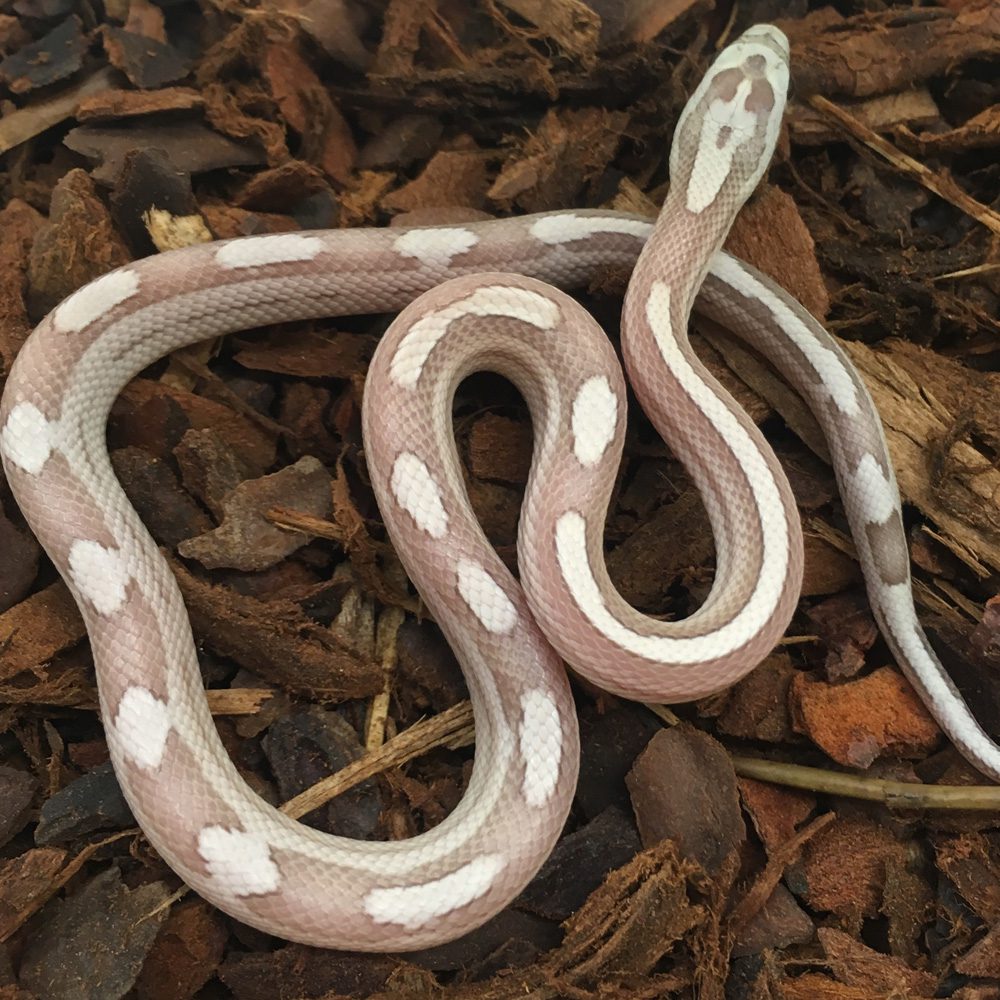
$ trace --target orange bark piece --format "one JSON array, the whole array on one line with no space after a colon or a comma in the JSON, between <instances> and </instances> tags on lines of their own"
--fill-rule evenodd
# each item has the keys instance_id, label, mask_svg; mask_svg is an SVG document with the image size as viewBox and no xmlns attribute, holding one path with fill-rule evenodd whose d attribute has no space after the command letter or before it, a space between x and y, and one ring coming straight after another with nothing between
<instances>
[{"instance_id":1,"label":"orange bark piece","mask_svg":"<svg viewBox=\"0 0 1000 1000\"><path fill-rule=\"evenodd\" d=\"M847 684L835 685L811 680L803 674L792 679L791 700L795 729L808 736L834 760L847 766L865 768L886 752L918 758L933 749L940 739L940 730L907 681L891 667L885 667L864 678Z\"/></svg>"}]
</instances>

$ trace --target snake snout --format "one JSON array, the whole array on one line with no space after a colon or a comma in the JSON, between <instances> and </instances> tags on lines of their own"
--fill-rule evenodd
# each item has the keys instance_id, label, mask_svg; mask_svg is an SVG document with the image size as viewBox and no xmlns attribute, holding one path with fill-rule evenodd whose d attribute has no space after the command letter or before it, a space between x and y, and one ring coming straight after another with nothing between
<instances>
[{"instance_id":1,"label":"snake snout","mask_svg":"<svg viewBox=\"0 0 1000 1000\"><path fill-rule=\"evenodd\" d=\"M788 62L790 57L790 49L787 37L779 28L770 24L758 24L747 29L737 40L733 45L748 44L757 44L766 46L772 49L783 61Z\"/></svg>"}]
</instances>

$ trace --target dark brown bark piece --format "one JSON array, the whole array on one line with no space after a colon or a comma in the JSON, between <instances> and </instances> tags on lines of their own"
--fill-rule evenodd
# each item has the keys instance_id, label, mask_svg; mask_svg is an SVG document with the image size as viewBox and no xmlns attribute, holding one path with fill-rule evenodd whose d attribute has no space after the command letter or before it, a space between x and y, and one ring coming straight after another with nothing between
<instances>
[{"instance_id":1,"label":"dark brown bark piece","mask_svg":"<svg viewBox=\"0 0 1000 1000\"><path fill-rule=\"evenodd\" d=\"M187 112L203 109L205 101L202 95L194 88L177 86L158 89L154 91L108 90L82 100L76 110L76 119L81 122L102 122L117 121L165 112Z\"/></svg>"},{"instance_id":2,"label":"dark brown bark piece","mask_svg":"<svg viewBox=\"0 0 1000 1000\"><path fill-rule=\"evenodd\" d=\"M124 157L121 174L111 195L112 214L117 226L124 233L135 256L145 257L159 249L153 237L151 213L156 212L178 217L198 216L198 207L191 189L190 177L175 167L165 150L155 148L131 151Z\"/></svg>"},{"instance_id":3,"label":"dark brown bark piece","mask_svg":"<svg viewBox=\"0 0 1000 1000\"><path fill-rule=\"evenodd\" d=\"M307 330L296 333L282 331L266 339L243 343L234 353L234 360L248 369L305 378L331 378L346 379L362 373L366 368L377 342L370 336L338 331L327 334Z\"/></svg>"},{"instance_id":4,"label":"dark brown bark piece","mask_svg":"<svg viewBox=\"0 0 1000 1000\"><path fill-rule=\"evenodd\" d=\"M0 614L14 606L29 594L38 572L41 549L34 536L16 525L8 519L0 508L0 550L3 554L3 558L0 562Z\"/></svg>"},{"instance_id":5,"label":"dark brown bark piece","mask_svg":"<svg viewBox=\"0 0 1000 1000\"><path fill-rule=\"evenodd\" d=\"M211 530L212 522L189 494L182 489L172 468L165 462L140 448L128 447L115 450L111 453L113 468L143 522L158 543L173 548L194 532Z\"/></svg>"},{"instance_id":6,"label":"dark brown bark piece","mask_svg":"<svg viewBox=\"0 0 1000 1000\"><path fill-rule=\"evenodd\" d=\"M366 996L382 988L392 972L398 971L399 961L388 957L348 954L290 944L273 951L248 953L232 952L220 966L219 977L237 1000L272 1000L283 995L307 998L320 998L326 996Z\"/></svg>"},{"instance_id":7,"label":"dark brown bark piece","mask_svg":"<svg viewBox=\"0 0 1000 1000\"><path fill-rule=\"evenodd\" d=\"M132 813L122 794L111 764L107 763L72 781L47 799L42 807L35 833L35 840L41 847L73 841L101 830L119 830L135 823Z\"/></svg>"},{"instance_id":8,"label":"dark brown bark piece","mask_svg":"<svg viewBox=\"0 0 1000 1000\"><path fill-rule=\"evenodd\" d=\"M160 927L167 915L166 902L170 892L162 882L149 883L130 890L124 883L119 870L113 866L93 878L64 900L54 901L45 912L41 928L24 953L20 973L21 984L43 996L71 996L84 1000L107 1000L125 995L133 986Z\"/></svg>"},{"instance_id":9,"label":"dark brown bark piece","mask_svg":"<svg viewBox=\"0 0 1000 1000\"><path fill-rule=\"evenodd\" d=\"M73 14L37 41L26 45L0 62L0 79L16 94L21 94L65 80L81 69L87 46L87 41L80 18Z\"/></svg>"},{"instance_id":10,"label":"dark brown bark piece","mask_svg":"<svg viewBox=\"0 0 1000 1000\"><path fill-rule=\"evenodd\" d=\"M858 594L836 596L810 608L807 615L827 649L825 669L830 680L838 680L856 676L865 664L867 654L879 636L878 630L866 598Z\"/></svg>"},{"instance_id":11,"label":"dark brown bark piece","mask_svg":"<svg viewBox=\"0 0 1000 1000\"><path fill-rule=\"evenodd\" d=\"M881 908L885 886L887 862L893 859L905 860L909 845L884 826L865 817L840 817L808 841L799 864L795 865L788 879L799 897L813 910L831 912L840 917L847 928L860 928L862 919L876 916Z\"/></svg>"},{"instance_id":12,"label":"dark brown bark piece","mask_svg":"<svg viewBox=\"0 0 1000 1000\"><path fill-rule=\"evenodd\" d=\"M277 782L282 801L288 801L317 782L360 758L364 753L355 730L336 712L313 709L297 712L273 722L262 743ZM303 822L329 833L363 840L370 838L376 830L382 805L377 782L372 779L360 783L304 817Z\"/></svg>"},{"instance_id":13,"label":"dark brown bark piece","mask_svg":"<svg viewBox=\"0 0 1000 1000\"><path fill-rule=\"evenodd\" d=\"M746 839L746 830L741 814L736 779L730 760L720 745L708 735L682 725L657 734L639 757L626 779L643 843L647 848L668 838L676 844L680 856L695 861L711 876L719 874L727 860Z\"/></svg>"},{"instance_id":14,"label":"dark brown bark piece","mask_svg":"<svg viewBox=\"0 0 1000 1000\"><path fill-rule=\"evenodd\" d=\"M76 606L65 585L59 581L25 599L0 616L0 681L10 680L22 672L35 670L61 652L75 645L86 634Z\"/></svg>"},{"instance_id":15,"label":"dark brown bark piece","mask_svg":"<svg viewBox=\"0 0 1000 1000\"><path fill-rule=\"evenodd\" d=\"M832 98L841 95L861 97L903 89L955 70L967 60L996 57L1000 50L1000 13L995 4L976 2L949 9L911 10L908 15L892 10L845 20L830 32L808 35L800 23L792 38L793 87L801 95L822 94Z\"/></svg>"},{"instance_id":16,"label":"dark brown bark piece","mask_svg":"<svg viewBox=\"0 0 1000 1000\"><path fill-rule=\"evenodd\" d=\"M863 988L875 994L888 996L898 991L914 998L933 998L937 995L938 979L934 973L909 968L897 958L881 954L854 939L839 929L828 927L819 929L818 937L838 981L848 986Z\"/></svg>"},{"instance_id":17,"label":"dark brown bark piece","mask_svg":"<svg viewBox=\"0 0 1000 1000\"><path fill-rule=\"evenodd\" d=\"M577 802L585 817L595 817L610 806L614 806L627 813L632 808L625 780L637 757L662 727L653 715L640 706L625 701L602 713L585 708L580 715L581 757L580 775L577 790Z\"/></svg>"},{"instance_id":18,"label":"dark brown bark piece","mask_svg":"<svg viewBox=\"0 0 1000 1000\"><path fill-rule=\"evenodd\" d=\"M561 839L538 873L520 895L515 904L550 920L562 921L568 918L581 907L587 898L610 872L628 863L640 850L642 845L632 820L615 807L609 807L588 823Z\"/></svg>"},{"instance_id":19,"label":"dark brown bark piece","mask_svg":"<svg viewBox=\"0 0 1000 1000\"><path fill-rule=\"evenodd\" d=\"M79 126L69 132L64 140L67 147L94 163L91 173L94 179L112 185L120 173L126 155L136 150L157 148L165 150L176 169L193 175L212 170L242 166L261 165L264 161L262 154L249 142L241 142L228 138L199 122L167 122L160 124L144 124L125 127L89 125Z\"/></svg>"},{"instance_id":20,"label":"dark brown bark piece","mask_svg":"<svg viewBox=\"0 0 1000 1000\"><path fill-rule=\"evenodd\" d=\"M734 957L759 954L767 949L785 949L791 944L806 944L813 940L816 930L812 920L783 884L779 883L763 907L739 933L733 945Z\"/></svg>"},{"instance_id":21,"label":"dark brown bark piece","mask_svg":"<svg viewBox=\"0 0 1000 1000\"><path fill-rule=\"evenodd\" d=\"M30 808L39 784L29 772L0 764L0 848L6 844L23 829L30 819Z\"/></svg>"},{"instance_id":22,"label":"dark brown bark piece","mask_svg":"<svg viewBox=\"0 0 1000 1000\"><path fill-rule=\"evenodd\" d=\"M192 61L171 45L157 38L112 26L106 26L103 30L104 46L111 64L124 73L133 84L143 89L154 89L183 79L191 73Z\"/></svg>"},{"instance_id":23,"label":"dark brown bark piece","mask_svg":"<svg viewBox=\"0 0 1000 1000\"><path fill-rule=\"evenodd\" d=\"M808 793L746 778L739 778L739 785L742 801L756 831L769 855L779 851L796 837L799 826L805 822L816 808L816 797Z\"/></svg>"},{"instance_id":24,"label":"dark brown bark piece","mask_svg":"<svg viewBox=\"0 0 1000 1000\"><path fill-rule=\"evenodd\" d=\"M303 532L285 530L268 520L266 514L277 505L323 521L331 511L330 474L318 460L307 456L271 475L241 483L222 500L223 519L219 527L181 542L177 547L178 553L186 558L195 559L208 569L230 568L248 572L270 568L311 541L311 536Z\"/></svg>"}]
</instances>

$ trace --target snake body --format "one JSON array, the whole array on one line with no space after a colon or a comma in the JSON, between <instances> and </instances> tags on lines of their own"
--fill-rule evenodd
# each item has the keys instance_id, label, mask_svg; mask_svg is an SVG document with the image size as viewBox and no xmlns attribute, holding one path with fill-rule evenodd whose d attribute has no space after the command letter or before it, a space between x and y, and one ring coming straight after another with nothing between
<instances>
[{"instance_id":1,"label":"snake body","mask_svg":"<svg viewBox=\"0 0 1000 1000\"><path fill-rule=\"evenodd\" d=\"M760 348L809 402L827 434L876 617L900 664L952 740L984 773L1000 778L1000 751L978 725L934 656L915 616L898 491L873 402L844 354L804 309L761 273L718 250L733 218L766 169L780 125L788 76L788 45L778 29L759 25L722 52L681 116L671 153L671 190L657 222L615 212L569 211L459 226L268 235L193 247L122 267L77 291L48 315L22 349L0 407L0 451L10 484L30 524L79 602L89 631L110 753L123 790L151 844L190 886L238 919L280 936L315 945L360 950L406 950L445 941L473 928L511 901L546 858L567 817L577 775L578 733L563 660L605 689L633 698L676 701L700 697L732 684L772 649L792 615L802 573L801 529L787 480L757 429L697 360L686 339L692 305ZM172 573L113 476L105 443L106 417L117 394L134 374L173 349L232 331L281 321L401 309L370 364L363 409L366 457L383 516L403 562L463 665L476 715L477 754L469 789L454 813L430 832L402 842L371 843L327 836L291 820L252 794L223 749L208 710L187 615ZM626 395L615 355L603 333L575 301L553 287L578 288L607 270L635 264L622 315L623 351L637 397L702 491L717 543L717 579L704 605L684 622L651 621L625 604L608 580L602 556L602 524L622 445ZM481 367L499 371L517 383L532 412L536 445L519 538L521 589L492 550L468 506L451 426L451 401L459 380Z\"/></svg>"}]
</instances>

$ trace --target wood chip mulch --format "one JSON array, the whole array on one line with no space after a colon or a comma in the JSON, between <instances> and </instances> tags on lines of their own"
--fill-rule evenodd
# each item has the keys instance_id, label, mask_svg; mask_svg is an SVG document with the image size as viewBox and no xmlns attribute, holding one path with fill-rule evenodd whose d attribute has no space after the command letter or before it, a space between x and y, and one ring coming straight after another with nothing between
<instances>
[{"instance_id":1,"label":"wood chip mulch","mask_svg":"<svg viewBox=\"0 0 1000 1000\"><path fill-rule=\"evenodd\" d=\"M716 49L754 22L774 20L792 40L792 97L778 156L727 245L783 284L841 337L881 411L904 499L919 611L937 650L988 731L1000 727L1000 1L620 0L147 0L83 5L66 0L0 1L0 377L43 314L80 285L123 263L176 246L255 233L444 222L598 205L653 214L665 190L672 123ZM735 690L675 710L631 704L576 683L584 751L575 809L553 856L515 904L462 941L403 956L345 954L289 944L233 922L186 890L137 831L108 762L86 633L72 602L0 483L0 1000L391 997L999 1000L1000 996L1000 793L955 754L897 670L871 618L823 440L809 411L760 358L720 330L696 323L694 337L707 364L764 429L790 475L807 531L804 597L786 640ZM107 437L118 476L174 568L189 606L210 701L224 744L255 791L322 830L371 839L407 837L437 824L460 800L472 758L473 726L459 669L388 545L366 476L358 416L366 366L386 318L362 316L257 331L180 352L134 379L115 405ZM711 589L714 555L706 514L684 471L635 411L607 532L608 566L624 597L649 614L683 618ZM459 389L455 425L471 496L489 536L511 566L532 438L524 403L503 381L478 375ZM581 298L614 336L625 275L612 274Z\"/></svg>"}]
</instances>

